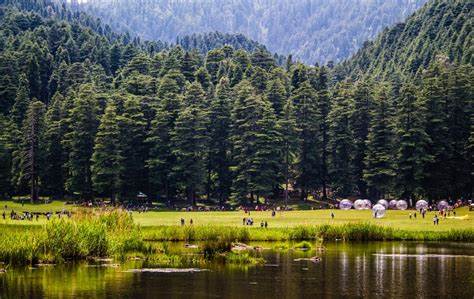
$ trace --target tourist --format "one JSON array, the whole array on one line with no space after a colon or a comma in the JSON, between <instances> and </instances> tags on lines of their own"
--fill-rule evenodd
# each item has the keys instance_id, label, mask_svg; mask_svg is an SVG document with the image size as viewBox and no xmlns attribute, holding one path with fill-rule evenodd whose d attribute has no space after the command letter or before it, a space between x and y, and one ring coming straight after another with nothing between
<instances>
[{"instance_id":1,"label":"tourist","mask_svg":"<svg viewBox=\"0 0 474 299\"><path fill-rule=\"evenodd\" d=\"M245 216L242 221L243 221L242 224L245 225L246 225L247 218Z\"/></svg>"},{"instance_id":2,"label":"tourist","mask_svg":"<svg viewBox=\"0 0 474 299\"><path fill-rule=\"evenodd\" d=\"M266 229L268 226L268 224L266 220L264 225Z\"/></svg>"},{"instance_id":3,"label":"tourist","mask_svg":"<svg viewBox=\"0 0 474 299\"><path fill-rule=\"evenodd\" d=\"M276 211L274 210L272 210L272 217L275 217L276 213Z\"/></svg>"},{"instance_id":4,"label":"tourist","mask_svg":"<svg viewBox=\"0 0 474 299\"><path fill-rule=\"evenodd\" d=\"M185 225L185 221L182 217L180 220L181 226L184 226Z\"/></svg>"},{"instance_id":5,"label":"tourist","mask_svg":"<svg viewBox=\"0 0 474 299\"><path fill-rule=\"evenodd\" d=\"M439 225L439 217L436 217L436 225Z\"/></svg>"},{"instance_id":6,"label":"tourist","mask_svg":"<svg viewBox=\"0 0 474 299\"><path fill-rule=\"evenodd\" d=\"M5 210L4 212L3 210L2 217L4 221L6 218Z\"/></svg>"},{"instance_id":7,"label":"tourist","mask_svg":"<svg viewBox=\"0 0 474 299\"><path fill-rule=\"evenodd\" d=\"M264 226L264 222L262 220L261 224L261 228L265 227Z\"/></svg>"},{"instance_id":8,"label":"tourist","mask_svg":"<svg viewBox=\"0 0 474 299\"><path fill-rule=\"evenodd\" d=\"M412 213L409 213L409 218L412 219Z\"/></svg>"},{"instance_id":9,"label":"tourist","mask_svg":"<svg viewBox=\"0 0 474 299\"><path fill-rule=\"evenodd\" d=\"M331 212L331 217L333 220L335 216L334 212Z\"/></svg>"},{"instance_id":10,"label":"tourist","mask_svg":"<svg viewBox=\"0 0 474 299\"><path fill-rule=\"evenodd\" d=\"M193 226L193 220L191 218L189 222L191 226L192 224Z\"/></svg>"}]
</instances>

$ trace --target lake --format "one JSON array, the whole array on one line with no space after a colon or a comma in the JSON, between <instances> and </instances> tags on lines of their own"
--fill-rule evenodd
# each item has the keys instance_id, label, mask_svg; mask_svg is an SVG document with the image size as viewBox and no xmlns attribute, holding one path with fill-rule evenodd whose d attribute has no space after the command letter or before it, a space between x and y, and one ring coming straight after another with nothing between
<instances>
[{"instance_id":1,"label":"lake","mask_svg":"<svg viewBox=\"0 0 474 299\"><path fill-rule=\"evenodd\" d=\"M104 298L244 298L313 298L317 297L380 298L427 298L438 297L461 298L474 298L474 244L458 243L373 242L369 243L351 243L335 242L327 244L325 252L290 250L285 251L269 249L262 252L267 262L264 266L241 267L211 264L204 269L184 270L177 272L168 271L157 272L153 269L146 271L140 270L140 262L129 262L119 265L105 266L100 264L72 263L54 266L42 266L30 268L9 268L6 273L0 274L0 298ZM321 256L321 261L316 263L298 259L316 256ZM271 243L257 243L263 247L273 247ZM182 243L173 243L173 247L184 247Z\"/></svg>"}]
</instances>

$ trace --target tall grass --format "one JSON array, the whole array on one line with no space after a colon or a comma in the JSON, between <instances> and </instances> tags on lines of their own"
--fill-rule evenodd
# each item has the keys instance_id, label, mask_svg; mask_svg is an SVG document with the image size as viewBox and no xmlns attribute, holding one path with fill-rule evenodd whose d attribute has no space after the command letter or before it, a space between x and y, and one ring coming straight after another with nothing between
<instances>
[{"instance_id":1,"label":"tall grass","mask_svg":"<svg viewBox=\"0 0 474 299\"><path fill-rule=\"evenodd\" d=\"M153 251L152 247L143 241L139 227L133 223L131 216L126 213L117 211L103 213L99 215L85 214L77 215L74 220L63 218L50 221L40 229L8 229L0 231L0 261L12 264L23 264L43 262L62 262L66 260L74 260L85 259L89 257L97 257L112 256L123 257L129 252L148 252Z\"/></svg>"},{"instance_id":2,"label":"tall grass","mask_svg":"<svg viewBox=\"0 0 474 299\"><path fill-rule=\"evenodd\" d=\"M430 231L409 231L367 223L351 223L339 225L299 226L291 228L270 228L268 229L258 228L215 226L165 226L149 227L143 228L142 232L145 240L154 241L208 241L225 240L242 242L251 241L286 241L290 240L295 241L314 240L321 239L329 241L336 240L359 241L398 241L396 240L444 241L474 242L474 228L470 228L436 232Z\"/></svg>"}]
</instances>

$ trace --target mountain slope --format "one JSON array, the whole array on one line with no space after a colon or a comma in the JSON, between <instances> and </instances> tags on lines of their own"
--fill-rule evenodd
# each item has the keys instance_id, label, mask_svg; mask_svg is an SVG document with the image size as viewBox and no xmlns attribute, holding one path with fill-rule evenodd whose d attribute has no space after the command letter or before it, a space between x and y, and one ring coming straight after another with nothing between
<instances>
[{"instance_id":1,"label":"mountain slope","mask_svg":"<svg viewBox=\"0 0 474 299\"><path fill-rule=\"evenodd\" d=\"M372 42L368 42L350 59L341 64L345 73L355 77L365 74L383 77L396 72L412 75L427 67L434 58L438 55L446 56L450 62L465 64L473 64L474 40L473 26L474 22L474 3L470 1L458 0L447 1L435 0L429 2L420 10L404 22L386 30Z\"/></svg>"},{"instance_id":2,"label":"mountain slope","mask_svg":"<svg viewBox=\"0 0 474 299\"><path fill-rule=\"evenodd\" d=\"M226 33L242 33L250 38L266 45L270 51L285 54L292 54L296 58L308 63L324 63L332 60L337 62L348 57L360 48L364 41L375 37L382 29L403 19L421 6L427 0L308 0L304 1L284 0L232 0L210 1L188 0L89 0L80 2L74 0L71 7L83 10L102 19L118 30L133 32L146 39L174 42L177 36L184 36L192 34L218 31Z\"/></svg>"}]
</instances>

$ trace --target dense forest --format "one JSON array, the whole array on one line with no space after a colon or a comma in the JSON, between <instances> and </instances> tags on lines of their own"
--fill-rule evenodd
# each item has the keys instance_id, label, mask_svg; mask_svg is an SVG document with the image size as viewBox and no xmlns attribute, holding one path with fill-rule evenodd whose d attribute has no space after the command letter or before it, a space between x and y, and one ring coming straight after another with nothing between
<instances>
[{"instance_id":1,"label":"dense forest","mask_svg":"<svg viewBox=\"0 0 474 299\"><path fill-rule=\"evenodd\" d=\"M385 78L397 73L402 73L413 76L423 72L440 52L446 55L450 61L459 64L474 64L474 1L448 1L436 0L421 9L404 23L399 24L386 30L373 41L367 42L352 58L341 64L345 73L355 77L366 74L370 74L376 77Z\"/></svg>"},{"instance_id":2,"label":"dense forest","mask_svg":"<svg viewBox=\"0 0 474 299\"><path fill-rule=\"evenodd\" d=\"M139 191L153 199L172 205L207 200L222 204L231 201L245 204L260 199L271 201L284 199L285 195L306 200L309 196L323 199L355 196L365 198L396 197L410 199L471 198L474 174L474 141L473 70L471 61L450 56L453 39L428 40L422 32L414 32L412 39L432 44L433 51L415 77L409 72L395 72L383 79L365 75L356 80L342 78L336 66L308 66L288 59L281 67L271 53L260 47L250 52L225 45L202 54L198 51L132 38L127 34L117 34L101 21L44 1L12 0L0 8L0 192L4 197L31 194L34 201L40 196L89 200L95 197L109 197L114 200L133 199ZM449 9L438 9L444 2L430 1L428 6L406 22L426 16L426 23L452 15L453 20L464 19L466 1L449 1ZM472 43L462 43L461 54L471 50ZM382 65L390 65L393 60L374 57ZM444 22L444 27L456 26L462 28L463 24Z\"/></svg>"},{"instance_id":3,"label":"dense forest","mask_svg":"<svg viewBox=\"0 0 474 299\"><path fill-rule=\"evenodd\" d=\"M373 38L386 27L401 21L424 4L427 0L307 0L303 1L285 0L232 0L210 1L188 0L94 0L83 1L71 0L72 6L75 10L81 10L100 18L117 30L136 33L142 38L150 40L160 40L170 43L175 41L177 37L183 38L194 33L203 33L219 31L226 33L240 33L267 46L270 51L286 55L292 54L296 58L304 62L324 64L330 61L338 62L348 57L359 49L365 41Z\"/></svg>"}]
</instances>

